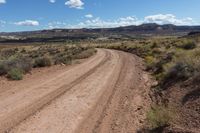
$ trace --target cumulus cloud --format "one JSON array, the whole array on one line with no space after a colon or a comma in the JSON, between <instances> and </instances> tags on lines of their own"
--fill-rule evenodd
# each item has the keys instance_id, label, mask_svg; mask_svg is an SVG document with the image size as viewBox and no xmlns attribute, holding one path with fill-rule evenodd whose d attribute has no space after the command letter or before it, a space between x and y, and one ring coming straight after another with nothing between
<instances>
[{"instance_id":1,"label":"cumulus cloud","mask_svg":"<svg viewBox=\"0 0 200 133\"><path fill-rule=\"evenodd\" d=\"M0 4L5 4L6 2L6 0L0 0Z\"/></svg>"},{"instance_id":2,"label":"cumulus cloud","mask_svg":"<svg viewBox=\"0 0 200 133\"><path fill-rule=\"evenodd\" d=\"M50 3L55 3L57 1L55 0L49 0Z\"/></svg>"},{"instance_id":3,"label":"cumulus cloud","mask_svg":"<svg viewBox=\"0 0 200 133\"><path fill-rule=\"evenodd\" d=\"M189 18L178 19L175 15L171 14L156 14L158 15L153 15L147 16L145 17L144 22L149 23L165 24L169 24L182 25L189 25L195 22L194 21L193 19L188 17Z\"/></svg>"},{"instance_id":4,"label":"cumulus cloud","mask_svg":"<svg viewBox=\"0 0 200 133\"><path fill-rule=\"evenodd\" d=\"M83 9L84 2L83 4L82 0L68 0L69 1L65 2L65 5L69 6L70 8Z\"/></svg>"},{"instance_id":5,"label":"cumulus cloud","mask_svg":"<svg viewBox=\"0 0 200 133\"><path fill-rule=\"evenodd\" d=\"M24 26L39 26L39 22L34 20L24 20L26 21L21 21L14 23L15 25Z\"/></svg>"},{"instance_id":6,"label":"cumulus cloud","mask_svg":"<svg viewBox=\"0 0 200 133\"><path fill-rule=\"evenodd\" d=\"M92 14L88 14L84 16L87 18L93 18L93 15Z\"/></svg>"}]
</instances>

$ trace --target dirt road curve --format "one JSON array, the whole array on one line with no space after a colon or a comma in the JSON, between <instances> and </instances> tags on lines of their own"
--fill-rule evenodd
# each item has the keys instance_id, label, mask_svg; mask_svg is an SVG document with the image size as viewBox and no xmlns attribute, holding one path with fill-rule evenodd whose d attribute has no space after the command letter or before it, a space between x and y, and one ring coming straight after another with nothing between
<instances>
[{"instance_id":1,"label":"dirt road curve","mask_svg":"<svg viewBox=\"0 0 200 133\"><path fill-rule=\"evenodd\" d=\"M0 132L23 133L94 133L119 133L133 133L142 125L144 118L145 111L148 106L148 88L149 84L148 77L141 69L141 64L138 58L130 54L122 52L111 50L98 49L98 53L82 63L71 67L66 67L61 70L47 71L40 74L11 85L4 84L0 84Z\"/></svg>"}]
</instances>

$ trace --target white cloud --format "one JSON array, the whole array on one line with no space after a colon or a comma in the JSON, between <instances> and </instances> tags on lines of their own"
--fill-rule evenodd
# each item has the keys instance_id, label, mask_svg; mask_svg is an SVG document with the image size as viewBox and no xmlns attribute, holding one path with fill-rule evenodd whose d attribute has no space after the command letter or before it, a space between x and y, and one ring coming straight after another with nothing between
<instances>
[{"instance_id":1,"label":"white cloud","mask_svg":"<svg viewBox=\"0 0 200 133\"><path fill-rule=\"evenodd\" d=\"M133 16L123 17L113 20L104 20L100 18L94 18L94 17L84 21L79 22L76 24L70 24L66 22L52 22L48 24L48 28L110 28L123 26L138 25L145 23L151 23L166 24L185 25L193 25L200 24L200 23L197 23L196 21L189 17L178 19L175 15L169 14L164 14L166 15L160 14L156 15L153 15L147 16L141 19L136 18L138 17Z\"/></svg>"},{"instance_id":2,"label":"white cloud","mask_svg":"<svg viewBox=\"0 0 200 133\"><path fill-rule=\"evenodd\" d=\"M55 21L53 22L48 23L47 28L51 29L58 28L62 28L66 26L67 24L65 22Z\"/></svg>"},{"instance_id":3,"label":"white cloud","mask_svg":"<svg viewBox=\"0 0 200 133\"><path fill-rule=\"evenodd\" d=\"M194 24L194 20L192 18L188 18L178 19L175 15L171 14L158 14L156 15L146 16L144 20L145 23L151 23L164 24L168 24L183 25L187 25Z\"/></svg>"},{"instance_id":4,"label":"white cloud","mask_svg":"<svg viewBox=\"0 0 200 133\"><path fill-rule=\"evenodd\" d=\"M6 2L6 0L0 0L0 4L5 4Z\"/></svg>"},{"instance_id":5,"label":"white cloud","mask_svg":"<svg viewBox=\"0 0 200 133\"><path fill-rule=\"evenodd\" d=\"M55 3L57 1L55 0L49 0L50 3Z\"/></svg>"},{"instance_id":6,"label":"white cloud","mask_svg":"<svg viewBox=\"0 0 200 133\"><path fill-rule=\"evenodd\" d=\"M191 18L190 17L179 19L174 15L170 14L164 14L166 15L160 14L157 15L153 15L147 16L146 17L142 19L138 19L137 17L133 16L124 17L114 20L103 20L99 18L90 19L75 25L67 25L69 26L65 28L108 28L124 26L135 25L139 25L145 23L150 23L167 24L184 25L192 25L199 24L196 22Z\"/></svg>"},{"instance_id":7,"label":"white cloud","mask_svg":"<svg viewBox=\"0 0 200 133\"><path fill-rule=\"evenodd\" d=\"M65 5L69 6L70 8L83 9L84 2L83 4L82 0L68 0L69 1L65 2Z\"/></svg>"},{"instance_id":8,"label":"white cloud","mask_svg":"<svg viewBox=\"0 0 200 133\"><path fill-rule=\"evenodd\" d=\"M134 25L138 25L142 23L143 22L137 19L137 18L133 16L129 16L129 17L120 18L116 20L103 20L99 18L95 18L91 20L88 20L84 22L80 22L79 24L75 25L71 25L70 28L109 28L114 27L125 26Z\"/></svg>"},{"instance_id":9,"label":"white cloud","mask_svg":"<svg viewBox=\"0 0 200 133\"><path fill-rule=\"evenodd\" d=\"M15 25L24 26L39 26L39 22L34 20L24 20L26 21L22 21L14 23Z\"/></svg>"},{"instance_id":10,"label":"white cloud","mask_svg":"<svg viewBox=\"0 0 200 133\"><path fill-rule=\"evenodd\" d=\"M92 14L88 14L84 16L87 18L93 18L93 15Z\"/></svg>"},{"instance_id":11,"label":"white cloud","mask_svg":"<svg viewBox=\"0 0 200 133\"><path fill-rule=\"evenodd\" d=\"M129 17L119 18L120 19L116 22L120 25L118 26L123 26L134 25L138 25L144 22L142 22L142 21L137 18L133 16L127 16Z\"/></svg>"}]
</instances>

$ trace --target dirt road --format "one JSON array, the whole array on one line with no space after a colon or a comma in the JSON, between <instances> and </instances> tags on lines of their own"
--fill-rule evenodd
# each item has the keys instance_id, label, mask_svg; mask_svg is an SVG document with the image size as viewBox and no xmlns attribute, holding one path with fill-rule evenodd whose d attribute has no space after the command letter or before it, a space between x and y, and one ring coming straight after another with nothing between
<instances>
[{"instance_id":1,"label":"dirt road","mask_svg":"<svg viewBox=\"0 0 200 133\"><path fill-rule=\"evenodd\" d=\"M139 58L130 54L112 50L98 49L97 54L80 64L65 68L41 72L21 81L8 84L0 82L0 132L23 133L75 133L107 133L111 132L130 133L136 132L142 124L145 117L145 111L148 107L148 95L149 83L148 76L142 71L141 62Z\"/></svg>"}]
</instances>

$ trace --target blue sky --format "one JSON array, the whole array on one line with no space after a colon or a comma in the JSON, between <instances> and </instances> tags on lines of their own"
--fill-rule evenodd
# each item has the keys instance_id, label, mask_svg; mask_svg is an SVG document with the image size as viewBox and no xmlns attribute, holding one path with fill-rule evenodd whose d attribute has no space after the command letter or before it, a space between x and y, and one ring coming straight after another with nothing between
<instances>
[{"instance_id":1,"label":"blue sky","mask_svg":"<svg viewBox=\"0 0 200 133\"><path fill-rule=\"evenodd\" d=\"M169 23L179 25L200 25L200 18L199 14L200 10L199 6L200 4L200 0L0 0L0 32L20 31L31 30L47 29L56 28L87 28L110 27L114 27L132 25L138 25L144 23L152 23L167 24Z\"/></svg>"}]
</instances>

